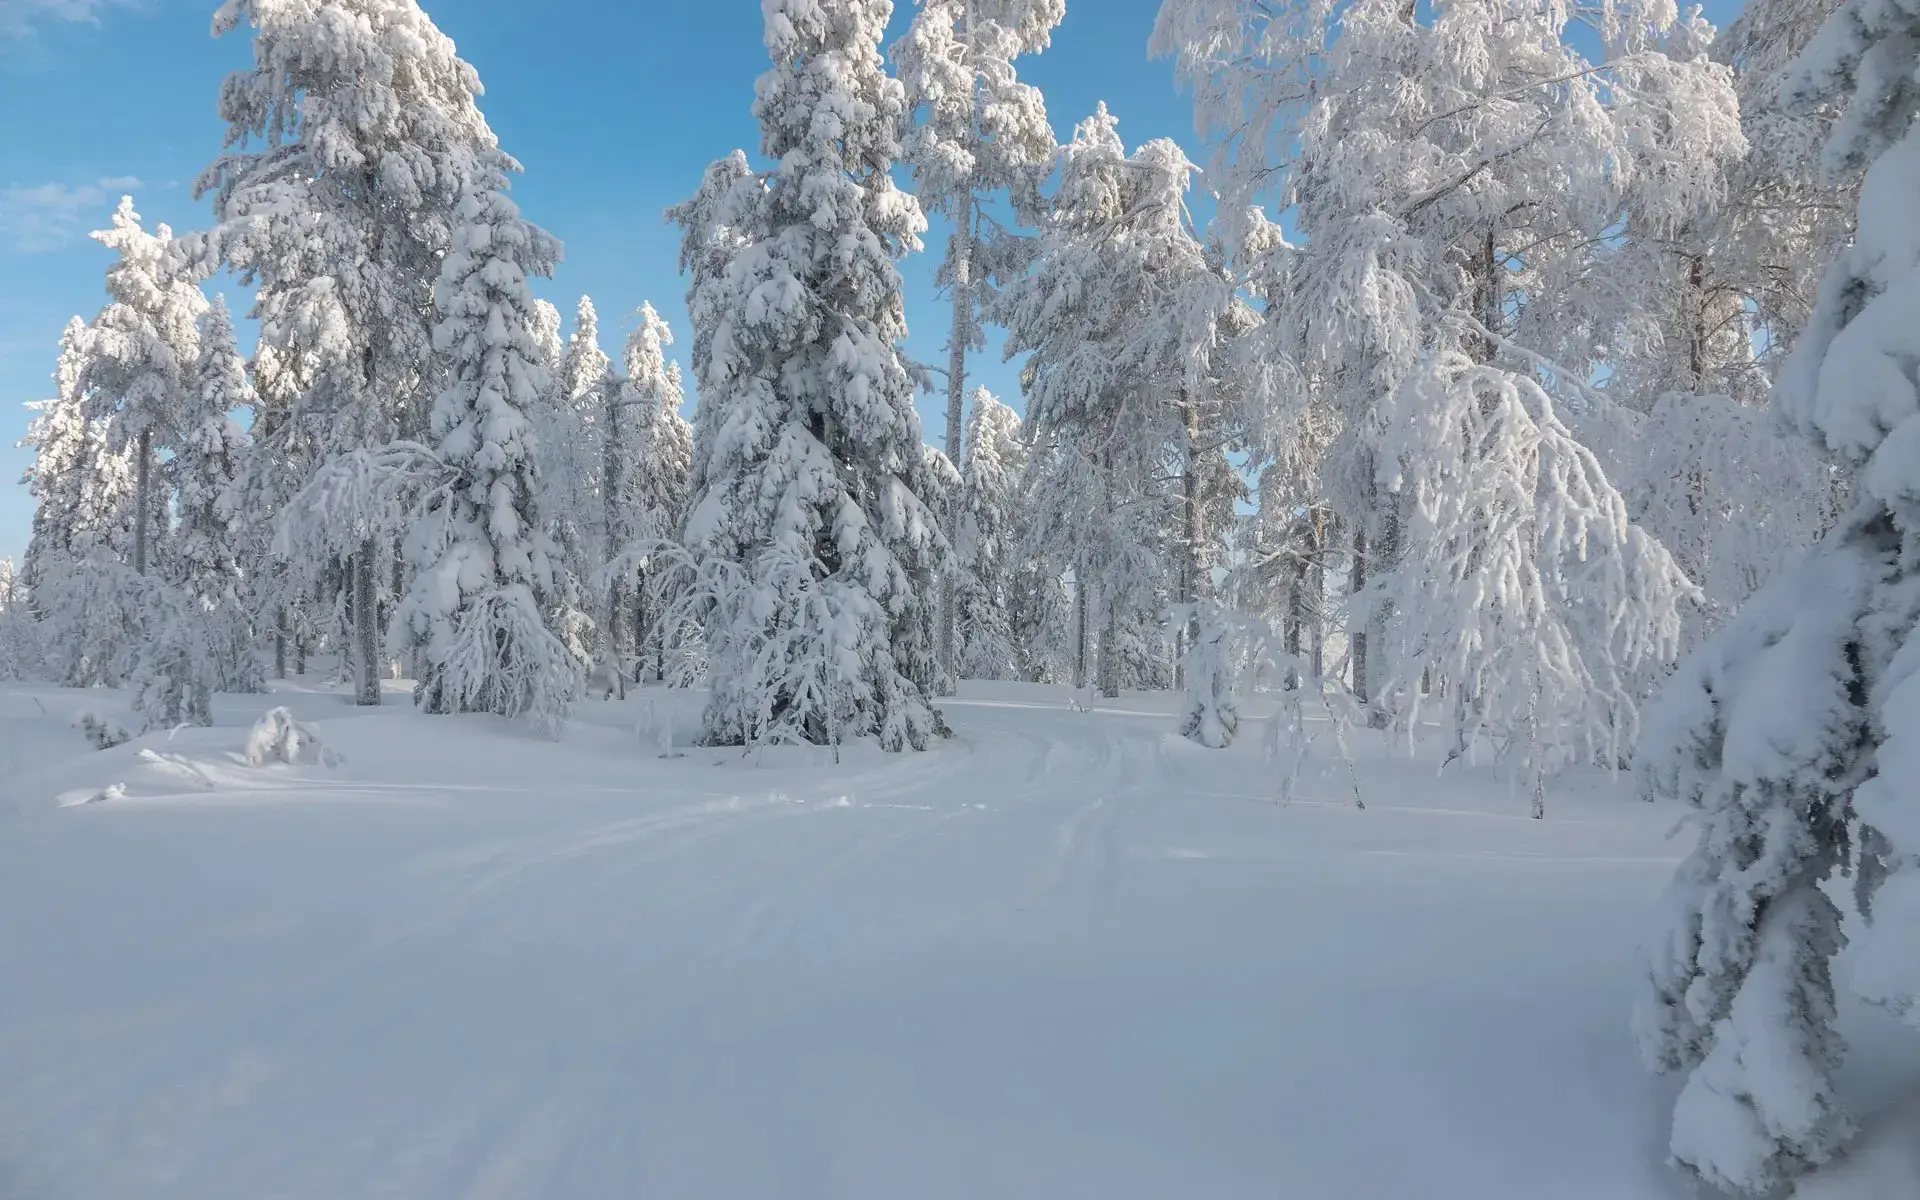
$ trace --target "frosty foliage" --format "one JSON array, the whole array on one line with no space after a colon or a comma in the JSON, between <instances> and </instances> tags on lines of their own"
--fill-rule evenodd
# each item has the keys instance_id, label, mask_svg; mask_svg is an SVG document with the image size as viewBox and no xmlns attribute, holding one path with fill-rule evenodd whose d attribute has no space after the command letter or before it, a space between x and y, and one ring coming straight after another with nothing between
<instances>
[{"instance_id":1,"label":"frosty foliage","mask_svg":"<svg viewBox=\"0 0 1920 1200\"><path fill-rule=\"evenodd\" d=\"M1913 941L1919 839L1902 783L1914 733L1911 677L1920 601L1914 445L1920 445L1920 337L1910 317L1920 293L1920 140L1913 83L1920 56L1920 14L1895 0L1848 0L1810 41L1785 85L1790 109L1805 114L1840 106L1822 161L1834 176L1864 168L1857 237L1829 265L1812 316L1782 377L1781 408L1797 429L1853 468L1852 508L1809 561L1769 582L1677 675L1649 723L1638 766L1645 788L1702 809L1700 840L1669 891L1661 928L1648 947L1648 981L1637 1022L1646 1055L1657 1068L1688 1073L1674 1118L1675 1159L1703 1179L1760 1194L1831 1158L1853 1129L1832 1084L1839 1057L1831 964L1842 943L1839 912L1822 884L1838 871L1851 871L1866 924L1855 948L1861 992L1913 1018L1920 991Z\"/></svg>"},{"instance_id":2,"label":"frosty foliage","mask_svg":"<svg viewBox=\"0 0 1920 1200\"><path fill-rule=\"evenodd\" d=\"M765 0L766 43L775 66L760 79L754 109L773 168L764 178L738 174L731 158L711 169L701 194L675 213L686 232L685 261L724 254L721 277L696 268L689 299L696 323L702 406L686 541L696 558L694 593L706 607L713 694L706 715L706 738L717 745L806 740L819 744L875 735L886 749L923 748L943 727L927 698L934 681L928 591L947 560L946 540L917 490L924 469L911 379L898 349L906 326L895 258L916 246L925 223L916 204L889 177L906 111L904 92L883 72L878 46L891 5L884 0Z\"/></svg>"},{"instance_id":3,"label":"frosty foliage","mask_svg":"<svg viewBox=\"0 0 1920 1200\"><path fill-rule=\"evenodd\" d=\"M1544 530L1578 527L1621 506L1617 485L1539 403L1552 393L1592 407L1588 361L1559 365L1552 356L1599 346L1595 331L1615 309L1583 302L1621 238L1667 235L1723 193L1726 165L1745 150L1728 71L1698 53L1706 31L1660 3L1578 7L1467 2L1417 9L1392 0L1271 6L1248 0L1166 0L1153 39L1195 90L1198 123L1217 140L1211 183L1222 195L1223 240L1252 285L1269 297L1255 341L1270 366L1254 374L1265 426L1305 425L1322 405L1336 428L1316 476L1351 541L1351 587L1374 600L1357 608L1350 656L1356 693L1382 717L1403 710L1421 682L1405 620L1424 573L1450 561L1457 576L1510 569L1537 580L1532 601L1458 608L1422 621L1454 648L1450 683L1470 695L1456 728L1474 727L1473 709L1533 714L1511 732L1563 744L1606 726L1628 736L1634 700L1609 687L1636 663L1671 652L1678 609L1692 591L1658 546L1622 530L1577 552L1578 575L1614 587L1592 609L1636 614L1626 621L1545 615L1581 585L1564 577L1555 539L1514 538L1516 521ZM1552 701L1575 707L1565 715L1537 712L1539 676L1574 657L1601 692ZM1512 513L1418 514L1442 479L1450 492L1512 501ZM1540 439L1516 433L1531 422L1581 478L1571 490L1531 462ZM1487 450L1446 432L1455 416L1514 430ZM1288 248L1257 206L1268 198L1291 210L1304 244ZM1458 650L1503 643L1512 660L1538 664L1476 678L1490 663Z\"/></svg>"},{"instance_id":4,"label":"frosty foliage","mask_svg":"<svg viewBox=\"0 0 1920 1200\"><path fill-rule=\"evenodd\" d=\"M1560 423L1549 395L1531 379L1444 352L1405 379L1388 404L1386 426L1401 442L1382 440L1385 457L1406 466L1396 489L1407 501L1400 516L1404 555L1400 569L1377 578L1364 603L1391 606L1390 678L1417 704L1421 671L1457 682L1457 701L1441 719L1452 726L1456 746L1469 747L1491 728L1523 750L1528 783L1577 762L1620 763L1630 752L1639 731L1633 676L1650 662L1671 661L1680 635L1677 601L1693 591L1664 548L1629 521L1625 503L1608 482L1597 459Z\"/></svg>"}]
</instances>

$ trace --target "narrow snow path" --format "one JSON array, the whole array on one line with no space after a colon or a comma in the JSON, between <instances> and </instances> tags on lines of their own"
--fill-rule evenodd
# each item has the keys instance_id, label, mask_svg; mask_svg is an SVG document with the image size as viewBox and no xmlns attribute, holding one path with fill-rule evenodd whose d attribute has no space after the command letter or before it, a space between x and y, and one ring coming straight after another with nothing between
<instances>
[{"instance_id":1,"label":"narrow snow path","mask_svg":"<svg viewBox=\"0 0 1920 1200\"><path fill-rule=\"evenodd\" d=\"M220 761L239 729L210 730L182 752L211 765L213 793L133 787L128 800L60 810L51 799L74 781L96 788L130 773L133 746L12 777L0 837L0 1194L86 1200L779 1198L1348 1198L1626 1200L1683 1195L1660 1164L1662 1092L1641 1078L1624 1027L1635 937L1681 846L1663 839L1673 819L1604 790L1561 798L1546 823L1483 773L1465 784L1378 752L1361 765L1374 810L1344 808L1337 775L1292 808L1271 803L1273 770L1252 745L1215 755L1173 739L1164 713L1066 711L1043 692L1006 689L949 705L958 738L928 755L768 765L657 758L620 731L586 725L555 747L489 724L308 707L349 760L340 772L246 773ZM0 732L17 741L65 732L23 719Z\"/></svg>"}]
</instances>

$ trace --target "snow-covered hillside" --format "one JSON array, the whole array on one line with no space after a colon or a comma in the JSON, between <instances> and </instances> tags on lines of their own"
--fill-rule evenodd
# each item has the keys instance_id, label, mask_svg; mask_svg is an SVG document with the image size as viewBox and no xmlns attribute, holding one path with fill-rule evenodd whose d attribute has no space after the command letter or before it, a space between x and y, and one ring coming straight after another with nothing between
<instances>
[{"instance_id":1,"label":"snow-covered hillside","mask_svg":"<svg viewBox=\"0 0 1920 1200\"><path fill-rule=\"evenodd\" d=\"M1447 770L1367 736L1355 748L1367 811L1351 808L1348 778L1326 738L1298 802L1279 806L1257 735L1214 753L1177 738L1170 696L1077 713L1054 688L972 687L945 708L959 736L925 756L819 752L660 751L697 716L654 688L623 704L590 705L558 745L498 719L423 717L402 703L369 712L325 691L221 700L218 725L94 752L67 719L102 696L12 685L0 708L0 1195L88 1200L731 1198L1240 1197L1621 1200L1686 1194L1663 1162L1668 1095L1636 1063L1626 1021L1638 933L1688 839L1667 837L1680 813L1637 803L1604 775L1575 778L1552 795L1546 822L1487 769ZM338 767L247 768L237 757L253 718L284 702L346 758ZM1917 1065L1857 1011L1848 1029L1867 1038L1851 1084L1870 1110ZM123 796L78 804L116 783Z\"/></svg>"}]
</instances>

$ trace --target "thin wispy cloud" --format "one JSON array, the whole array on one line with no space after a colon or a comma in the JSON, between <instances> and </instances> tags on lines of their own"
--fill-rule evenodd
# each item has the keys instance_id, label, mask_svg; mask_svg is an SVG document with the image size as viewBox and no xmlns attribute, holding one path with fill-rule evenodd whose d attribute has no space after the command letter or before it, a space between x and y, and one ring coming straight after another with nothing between
<instances>
[{"instance_id":1,"label":"thin wispy cloud","mask_svg":"<svg viewBox=\"0 0 1920 1200\"><path fill-rule=\"evenodd\" d=\"M97 23L104 12L112 8L132 6L140 0L0 0L0 43L30 38L39 27L55 23Z\"/></svg>"},{"instance_id":2,"label":"thin wispy cloud","mask_svg":"<svg viewBox=\"0 0 1920 1200\"><path fill-rule=\"evenodd\" d=\"M142 181L133 177L110 177L79 185L56 183L0 188L0 243L21 254L44 253L63 248L82 238L89 229L105 226L112 203L119 195L139 189ZM15 0L0 0L1 5Z\"/></svg>"}]
</instances>

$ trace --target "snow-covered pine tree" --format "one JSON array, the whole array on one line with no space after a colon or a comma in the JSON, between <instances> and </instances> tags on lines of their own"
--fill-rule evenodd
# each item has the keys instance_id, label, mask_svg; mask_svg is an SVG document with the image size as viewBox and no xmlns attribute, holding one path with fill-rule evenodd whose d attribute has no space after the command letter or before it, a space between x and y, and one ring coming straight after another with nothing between
<instances>
[{"instance_id":1,"label":"snow-covered pine tree","mask_svg":"<svg viewBox=\"0 0 1920 1200\"><path fill-rule=\"evenodd\" d=\"M113 215L111 227L91 235L119 255L106 277L110 301L91 325L84 384L100 406L98 414L107 418L113 446L130 448L135 473L134 520L129 557L135 573L146 574L155 556L155 543L168 532L169 497L158 474L159 454L177 450L186 428L191 376L199 355L199 321L209 304L198 286L168 261L174 235L164 223L150 233L142 227L131 197L122 197Z\"/></svg>"},{"instance_id":2,"label":"snow-covered pine tree","mask_svg":"<svg viewBox=\"0 0 1920 1200\"><path fill-rule=\"evenodd\" d=\"M205 691L256 692L265 688L254 647L253 628L244 601L244 575L239 550L236 478L247 440L231 414L252 409L256 402L236 342L225 297L216 295L200 326L200 353L192 374L168 473L174 485L177 519L167 577L182 589L196 613L208 626L207 638L217 673L214 678L193 681L194 699L189 719L210 724Z\"/></svg>"},{"instance_id":3,"label":"snow-covered pine tree","mask_svg":"<svg viewBox=\"0 0 1920 1200\"><path fill-rule=\"evenodd\" d=\"M522 218L505 191L516 162L489 148L466 171L468 190L455 209L452 239L435 290L434 350L445 367L447 386L434 405L431 431L448 476L404 538L413 581L396 612L391 637L396 647L417 649L424 668L417 695L421 707L431 713L480 712L526 718L542 730L557 731L578 691L582 664L550 626L557 610L554 552L537 510L538 471L532 415L549 380L540 362L535 303L526 276L550 274L561 253L558 241Z\"/></svg>"},{"instance_id":4,"label":"snow-covered pine tree","mask_svg":"<svg viewBox=\"0 0 1920 1200\"><path fill-rule=\"evenodd\" d=\"M673 343L672 330L650 303L643 304L624 351L625 375L606 410L607 437L603 487L610 546L622 547L677 539L686 516L693 451L692 430L679 411L686 399L678 364L667 360L665 348ZM624 608L632 611L630 643L637 677L667 678L667 654L677 635L662 618L676 607L677 596L662 590L663 578L658 578L643 553L622 573L623 581L610 589L611 618L618 621Z\"/></svg>"},{"instance_id":5,"label":"snow-covered pine tree","mask_svg":"<svg viewBox=\"0 0 1920 1200\"><path fill-rule=\"evenodd\" d=\"M1018 219L1040 220L1039 183L1050 169L1056 145L1040 90L1018 80L1015 59L1044 51L1065 13L1065 0L918 0L921 9L892 52L911 109L920 116L903 141L903 159L911 165L914 189L925 210L949 217L954 227L937 280L950 290L953 312L948 348L945 453L956 469L964 470L963 424L969 350L984 348L980 306L995 277L1015 274L1031 251L1027 241L995 220L990 200L1006 194ZM955 579L944 580L936 638L940 668L949 677L955 676Z\"/></svg>"},{"instance_id":6,"label":"snow-covered pine tree","mask_svg":"<svg viewBox=\"0 0 1920 1200\"><path fill-rule=\"evenodd\" d=\"M1021 490L1029 453L1020 436L1020 417L983 387L975 390L968 419L959 513L955 523L956 633L956 670L960 679L1015 680L1029 678L1029 651L1015 631L1025 514Z\"/></svg>"},{"instance_id":7,"label":"snow-covered pine tree","mask_svg":"<svg viewBox=\"0 0 1920 1200\"><path fill-rule=\"evenodd\" d=\"M1008 329L1007 354L1032 353L1025 370L1029 434L1045 449L1034 456L1034 548L1096 608L1101 687L1109 696L1126 686L1156 686L1164 673L1156 631L1169 601L1190 602L1203 576L1209 541L1201 515L1208 501L1208 466L1226 446L1208 370L1213 349L1237 305L1223 273L1188 226L1184 199L1193 167L1174 143L1160 139L1127 156L1113 119L1102 104L1061 153L1060 181L1032 270L1006 288L993 307Z\"/></svg>"},{"instance_id":8,"label":"snow-covered pine tree","mask_svg":"<svg viewBox=\"0 0 1920 1200\"><path fill-rule=\"evenodd\" d=\"M43 619L61 615L45 589L52 578L83 562L124 559L130 548L132 522L133 466L130 454L109 444L109 431L88 382L92 330L76 315L64 328L52 399L33 406L36 412L22 445L33 447L36 456L23 477L35 502L30 541L20 578L31 610ZM100 682L84 669L79 675L64 672L61 677L74 687ZM85 647L75 647L74 663L85 657Z\"/></svg>"},{"instance_id":9,"label":"snow-covered pine tree","mask_svg":"<svg viewBox=\"0 0 1920 1200\"><path fill-rule=\"evenodd\" d=\"M1800 111L1842 105L1823 156L1830 179L1851 179L1863 170L1857 235L1827 269L1812 316L1780 382L1781 409L1800 431L1856 468L1851 510L1807 562L1773 579L1679 671L1650 715L1636 773L1648 794L1690 802L1702 811L1700 838L1664 898L1660 928L1647 947L1647 983L1635 1019L1644 1055L1657 1070L1687 1073L1673 1117L1672 1155L1691 1174L1720 1186L1763 1195L1833 1156L1854 1128L1833 1086L1840 1055L1831 964L1844 941L1840 912L1824 882L1850 870L1865 923L1855 949L1855 987L1914 1021L1920 1010L1915 930L1920 928L1920 827L1908 789L1920 740L1919 640L1920 545L1920 334L1911 317L1920 300L1920 190L1920 13L1898 0L1846 0L1810 42L1790 78L1787 99Z\"/></svg>"},{"instance_id":10,"label":"snow-covered pine tree","mask_svg":"<svg viewBox=\"0 0 1920 1200\"><path fill-rule=\"evenodd\" d=\"M542 345L541 362L549 371L549 382L534 413L540 484L538 504L558 553L558 591L564 611L560 629L587 657L611 660L618 654L610 642L615 632L598 596L599 580L617 543L608 537L602 480L608 407L617 388L610 360L599 345L597 313L590 298L583 295L576 306L575 328L563 345L559 339L557 311L549 334L544 301L536 301L536 342Z\"/></svg>"},{"instance_id":11,"label":"snow-covered pine tree","mask_svg":"<svg viewBox=\"0 0 1920 1200\"><path fill-rule=\"evenodd\" d=\"M698 326L694 358L703 363L694 498L686 529L708 632L713 693L705 714L706 738L717 745L804 740L818 744L874 735L885 749L922 748L944 728L929 700L931 592L948 555L945 537L910 483L922 468L920 426L913 407L913 382L898 348L906 330L897 257L917 247L925 223L915 200L894 187L890 174L907 111L903 90L883 70L879 46L891 8L890 0L764 0L766 44L775 65L759 81L754 109L773 168L764 179L737 176L716 213L701 195L677 212L688 232L688 255L703 260L723 231L732 238L723 294L697 269L689 302ZM707 186L737 170L730 158L708 173Z\"/></svg>"},{"instance_id":12,"label":"snow-covered pine tree","mask_svg":"<svg viewBox=\"0 0 1920 1200\"><path fill-rule=\"evenodd\" d=\"M262 399L247 487L250 501L278 512L319 466L343 452L428 436L429 411L441 386L432 351L433 287L451 240L455 205L467 194L472 166L496 149L496 140L477 107L478 76L413 0L225 0L214 21L216 35L250 24L254 65L229 76L219 99L227 147L196 183L196 194L214 196L214 226L191 246L204 271L224 265L256 290L260 337L253 378ZM391 597L391 545L369 538L336 567L295 572L332 593L313 598L323 611L346 593L358 701L380 703L379 604Z\"/></svg>"},{"instance_id":13,"label":"snow-covered pine tree","mask_svg":"<svg viewBox=\"0 0 1920 1200\"><path fill-rule=\"evenodd\" d=\"M0 557L0 679L21 680L39 680L45 675L44 652L40 637L41 631L30 610L20 578L11 557Z\"/></svg>"}]
</instances>

